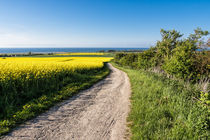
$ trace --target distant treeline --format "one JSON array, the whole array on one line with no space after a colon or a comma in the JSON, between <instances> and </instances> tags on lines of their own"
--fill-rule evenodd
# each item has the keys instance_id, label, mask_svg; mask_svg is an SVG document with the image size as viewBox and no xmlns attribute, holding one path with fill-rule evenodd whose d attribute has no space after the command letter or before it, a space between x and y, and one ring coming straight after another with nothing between
<instances>
[{"instance_id":1,"label":"distant treeline","mask_svg":"<svg viewBox=\"0 0 210 140\"><path fill-rule=\"evenodd\" d=\"M132 50L106 50L108 51L103 50L97 51L100 52L105 52L110 53L123 52L142 52L146 49L134 49Z\"/></svg>"},{"instance_id":2,"label":"distant treeline","mask_svg":"<svg viewBox=\"0 0 210 140\"><path fill-rule=\"evenodd\" d=\"M153 70L165 73L169 76L172 76L194 82L202 80L209 81L210 67L210 51L204 50L204 48L210 47L210 38L206 44L202 39L210 33L208 31L204 31L199 28L197 28L194 33L190 35L186 38L182 38L183 34L175 30L161 30L162 40L157 42L155 46L141 53L116 53L114 60L117 63L124 66L129 66L132 68L149 70Z\"/></svg>"},{"instance_id":3,"label":"distant treeline","mask_svg":"<svg viewBox=\"0 0 210 140\"><path fill-rule=\"evenodd\" d=\"M17 57L32 56L53 56L57 54L61 54L59 53L54 52L44 53L37 53L33 52L23 53L1 53L0 51L0 57ZM144 48L145 49L140 49L126 50L127 49L123 50L113 50L115 49L111 50L113 49L107 50L102 50L95 52L98 53L107 53L112 54L122 52L142 52L146 49ZM76 53L74 52L64 52L67 53ZM88 53L86 52L80 52L83 53ZM92 53L96 53L94 52L89 52Z\"/></svg>"},{"instance_id":4,"label":"distant treeline","mask_svg":"<svg viewBox=\"0 0 210 140\"><path fill-rule=\"evenodd\" d=\"M17 57L22 56L20 57L24 56L22 57L27 56L36 56L49 55L53 55L53 53L35 53L30 52L26 53L19 53L5 54L0 54L0 57Z\"/></svg>"}]
</instances>

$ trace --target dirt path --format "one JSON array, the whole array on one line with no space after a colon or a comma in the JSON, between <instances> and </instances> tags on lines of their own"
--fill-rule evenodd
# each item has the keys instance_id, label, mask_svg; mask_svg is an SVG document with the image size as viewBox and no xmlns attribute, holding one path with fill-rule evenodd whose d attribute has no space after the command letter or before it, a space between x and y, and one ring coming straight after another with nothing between
<instances>
[{"instance_id":1,"label":"dirt path","mask_svg":"<svg viewBox=\"0 0 210 140\"><path fill-rule=\"evenodd\" d=\"M126 130L126 118L129 111L130 84L127 75L123 72L115 68L110 64L108 64L112 72L109 76L89 89L84 91L70 99L63 102L50 109L50 110L34 119L29 121L22 125L11 133L2 139L6 139L28 140L32 139L45 140L63 140L67 139L74 140L121 140L125 138Z\"/></svg>"}]
</instances>

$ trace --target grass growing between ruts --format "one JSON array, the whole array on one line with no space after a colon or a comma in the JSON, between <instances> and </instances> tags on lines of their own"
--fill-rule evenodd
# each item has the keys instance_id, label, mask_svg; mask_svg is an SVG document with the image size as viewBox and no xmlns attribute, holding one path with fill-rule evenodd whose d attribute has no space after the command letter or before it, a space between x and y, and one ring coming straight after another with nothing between
<instances>
[{"instance_id":1,"label":"grass growing between ruts","mask_svg":"<svg viewBox=\"0 0 210 140\"><path fill-rule=\"evenodd\" d=\"M27 120L32 118L43 112L48 109L52 106L59 102L72 96L82 90L90 87L95 83L102 79L109 74L109 70L107 66L105 64L104 67L99 70L93 70L92 72L84 73L78 73L71 76L75 76L64 79L68 82L63 82L66 84L61 89L57 91L44 94L40 97L32 100L28 102L21 108L11 116L3 120L0 120L0 136L4 134L9 132L13 128ZM69 81L70 80L71 80L70 84L68 81ZM74 81L70 79L75 79Z\"/></svg>"},{"instance_id":2,"label":"grass growing between ruts","mask_svg":"<svg viewBox=\"0 0 210 140\"><path fill-rule=\"evenodd\" d=\"M197 101L193 100L194 92L199 92L192 88L194 87L188 87L184 86L185 83L180 82L172 80L160 75L148 72L119 67L114 65L127 73L130 79L132 91L131 102L131 111L129 115L128 120L130 123L131 133L131 139L135 140L146 139L206 139L210 136L209 129L209 107L202 105Z\"/></svg>"}]
</instances>

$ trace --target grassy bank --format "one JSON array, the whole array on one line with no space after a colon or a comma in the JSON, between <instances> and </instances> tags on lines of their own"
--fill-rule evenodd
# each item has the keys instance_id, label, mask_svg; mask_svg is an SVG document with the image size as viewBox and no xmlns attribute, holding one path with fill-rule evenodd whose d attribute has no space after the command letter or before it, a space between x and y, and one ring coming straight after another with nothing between
<instances>
[{"instance_id":1,"label":"grassy bank","mask_svg":"<svg viewBox=\"0 0 210 140\"><path fill-rule=\"evenodd\" d=\"M109 70L106 64L103 68L87 72L81 73L74 73L71 77L67 77L61 81L63 86L59 90L47 92L42 94L42 96L33 99L26 103L20 107L18 107L17 111L12 114L0 119L0 136L9 132L13 128L27 120L32 118L43 112L48 109L52 106L59 102L72 96L82 90L90 87L95 83L102 79L109 74Z\"/></svg>"},{"instance_id":2,"label":"grassy bank","mask_svg":"<svg viewBox=\"0 0 210 140\"><path fill-rule=\"evenodd\" d=\"M126 72L129 76L132 88L131 104L131 111L128 120L130 122L130 126L133 140L148 139L206 139L210 136L209 125L209 107L202 104L198 101L193 99L194 95L199 95L195 89L191 86L184 86L187 84L172 80L160 75L140 70L134 70L127 68L125 68L114 65L118 68Z\"/></svg>"}]
</instances>

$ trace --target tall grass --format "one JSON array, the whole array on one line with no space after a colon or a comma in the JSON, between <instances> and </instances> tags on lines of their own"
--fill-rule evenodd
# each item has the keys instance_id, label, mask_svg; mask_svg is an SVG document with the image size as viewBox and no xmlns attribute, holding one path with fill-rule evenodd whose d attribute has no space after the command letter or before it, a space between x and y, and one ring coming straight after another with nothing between
<instances>
[{"instance_id":1,"label":"tall grass","mask_svg":"<svg viewBox=\"0 0 210 140\"><path fill-rule=\"evenodd\" d=\"M209 127L210 120L209 115L210 111L208 106L206 106L193 98L195 95L199 95L199 91L196 90L193 85L187 87L184 82L177 81L169 79L164 76L140 70L134 70L127 68L118 67L127 73L130 79L131 84L132 88L131 104L131 111L128 120L130 122L130 126L133 140L154 139L208 139L210 135L210 125Z\"/></svg>"}]
</instances>

